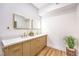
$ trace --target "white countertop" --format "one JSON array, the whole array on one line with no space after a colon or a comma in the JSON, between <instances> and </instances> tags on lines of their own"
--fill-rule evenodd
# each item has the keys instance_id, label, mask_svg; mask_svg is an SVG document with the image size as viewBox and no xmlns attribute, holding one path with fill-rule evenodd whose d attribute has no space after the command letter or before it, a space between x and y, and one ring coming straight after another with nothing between
<instances>
[{"instance_id":1,"label":"white countertop","mask_svg":"<svg viewBox=\"0 0 79 59\"><path fill-rule=\"evenodd\" d=\"M1 41L3 45L3 47L6 47L14 44L28 40L30 40L34 38L35 38L46 35L47 34L41 34L39 35L26 37L19 37L11 39L9 39L1 40Z\"/></svg>"}]
</instances>

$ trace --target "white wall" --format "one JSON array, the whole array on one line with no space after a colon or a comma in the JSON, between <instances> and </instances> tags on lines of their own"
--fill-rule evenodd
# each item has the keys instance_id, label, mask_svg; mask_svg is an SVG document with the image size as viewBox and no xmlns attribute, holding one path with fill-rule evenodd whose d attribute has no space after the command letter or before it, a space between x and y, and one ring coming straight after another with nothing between
<instances>
[{"instance_id":1,"label":"white wall","mask_svg":"<svg viewBox=\"0 0 79 59\"><path fill-rule=\"evenodd\" d=\"M27 18L34 19L38 19L38 13L37 9L32 6L31 4L27 3L23 4L25 3L22 4L18 3L19 4L15 3L13 4L9 4L5 3L7 4L0 4L0 38L3 39L6 37L11 37L19 35L24 33L25 32L27 31L25 30L14 30L13 25L13 15L11 14L15 13L23 16ZM7 27L10 27L10 29L7 29Z\"/></svg>"},{"instance_id":2,"label":"white wall","mask_svg":"<svg viewBox=\"0 0 79 59\"><path fill-rule=\"evenodd\" d=\"M43 16L42 21L42 33L47 33L48 35L48 44L47 45L53 48L55 48L61 50L65 50L65 41L64 40L65 36L70 35L74 36L77 40L78 38L75 36L78 35L77 32L77 22L76 15L77 17L76 11L76 7L71 7L67 9L63 8L56 10L57 11L53 11L49 14L51 15L45 16Z\"/></svg>"},{"instance_id":3,"label":"white wall","mask_svg":"<svg viewBox=\"0 0 79 59\"><path fill-rule=\"evenodd\" d=\"M77 5L76 14L77 14L76 19L77 19L77 23L76 30L77 28L76 32L76 36L78 40L78 56L79 54L79 4Z\"/></svg>"},{"instance_id":4,"label":"white wall","mask_svg":"<svg viewBox=\"0 0 79 59\"><path fill-rule=\"evenodd\" d=\"M16 37L20 35L23 35L24 32L27 32L27 30L18 30L13 28L13 13L15 13L31 19L38 19L38 12L37 9L30 4L29 3L14 3L13 4L11 3L10 5L9 3L4 3L4 4L3 3L0 3L0 41L1 39L8 39L8 38L13 38L13 37ZM3 53L1 52L1 48L0 48L0 55ZM7 27L10 27L10 29L7 29ZM1 45L1 43L0 44ZM1 47L1 46L0 47Z\"/></svg>"}]
</instances>

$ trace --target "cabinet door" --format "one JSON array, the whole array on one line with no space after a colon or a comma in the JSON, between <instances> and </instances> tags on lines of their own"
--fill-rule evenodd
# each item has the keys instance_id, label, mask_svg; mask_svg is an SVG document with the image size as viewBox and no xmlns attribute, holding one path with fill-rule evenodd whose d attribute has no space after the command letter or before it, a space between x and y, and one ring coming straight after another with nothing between
<instances>
[{"instance_id":1,"label":"cabinet door","mask_svg":"<svg viewBox=\"0 0 79 59\"><path fill-rule=\"evenodd\" d=\"M39 37L40 43L40 47L41 49L45 47L46 45L47 47L47 36L41 36L43 37Z\"/></svg>"},{"instance_id":2,"label":"cabinet door","mask_svg":"<svg viewBox=\"0 0 79 59\"><path fill-rule=\"evenodd\" d=\"M22 43L18 44L17 44L9 46L5 48L4 47L4 52L5 56L22 56Z\"/></svg>"},{"instance_id":3,"label":"cabinet door","mask_svg":"<svg viewBox=\"0 0 79 59\"><path fill-rule=\"evenodd\" d=\"M38 52L39 47L38 49L38 44L39 44L37 39L32 39L31 42L31 56L33 56L37 54Z\"/></svg>"},{"instance_id":4,"label":"cabinet door","mask_svg":"<svg viewBox=\"0 0 79 59\"><path fill-rule=\"evenodd\" d=\"M46 36L41 36L43 37L38 37L38 40L39 42L38 46L39 50L38 48L39 53L46 45L47 47L47 40Z\"/></svg>"},{"instance_id":5,"label":"cabinet door","mask_svg":"<svg viewBox=\"0 0 79 59\"><path fill-rule=\"evenodd\" d=\"M23 42L23 56L30 56L30 40L28 41Z\"/></svg>"},{"instance_id":6,"label":"cabinet door","mask_svg":"<svg viewBox=\"0 0 79 59\"><path fill-rule=\"evenodd\" d=\"M31 55L34 56L32 55L37 55L47 44L47 40L46 36L41 36L43 37L34 38L36 39L31 40Z\"/></svg>"}]
</instances>

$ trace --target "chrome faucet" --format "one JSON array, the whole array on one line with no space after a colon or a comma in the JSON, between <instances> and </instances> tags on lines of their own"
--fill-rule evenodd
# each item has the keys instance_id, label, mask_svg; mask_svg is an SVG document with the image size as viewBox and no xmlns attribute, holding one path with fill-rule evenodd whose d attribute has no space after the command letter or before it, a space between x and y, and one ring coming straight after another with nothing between
<instances>
[{"instance_id":1,"label":"chrome faucet","mask_svg":"<svg viewBox=\"0 0 79 59\"><path fill-rule=\"evenodd\" d=\"M26 37L27 36L25 32L24 32L23 36Z\"/></svg>"},{"instance_id":2,"label":"chrome faucet","mask_svg":"<svg viewBox=\"0 0 79 59\"><path fill-rule=\"evenodd\" d=\"M21 37L27 37L26 33L24 32L22 36L21 34Z\"/></svg>"}]
</instances>

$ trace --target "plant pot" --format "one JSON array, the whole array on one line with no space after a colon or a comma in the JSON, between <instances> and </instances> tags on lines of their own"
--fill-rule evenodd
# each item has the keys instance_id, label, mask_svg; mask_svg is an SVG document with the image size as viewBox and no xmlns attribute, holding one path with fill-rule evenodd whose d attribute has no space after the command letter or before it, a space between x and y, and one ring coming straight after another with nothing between
<instances>
[{"instance_id":1,"label":"plant pot","mask_svg":"<svg viewBox=\"0 0 79 59\"><path fill-rule=\"evenodd\" d=\"M76 56L76 49L66 48L66 52L67 56Z\"/></svg>"}]
</instances>

